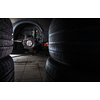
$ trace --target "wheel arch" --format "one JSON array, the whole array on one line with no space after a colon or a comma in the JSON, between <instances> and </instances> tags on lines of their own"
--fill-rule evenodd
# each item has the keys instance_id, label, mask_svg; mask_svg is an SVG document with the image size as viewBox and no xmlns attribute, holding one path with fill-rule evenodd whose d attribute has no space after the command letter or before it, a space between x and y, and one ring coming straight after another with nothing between
<instances>
[{"instance_id":1,"label":"wheel arch","mask_svg":"<svg viewBox=\"0 0 100 100\"><path fill-rule=\"evenodd\" d=\"M15 30L19 25L24 24L32 24L38 27L41 31L43 33L44 30L42 28L39 24L33 21L32 21L23 20L19 21L13 24L13 32L14 34Z\"/></svg>"}]
</instances>

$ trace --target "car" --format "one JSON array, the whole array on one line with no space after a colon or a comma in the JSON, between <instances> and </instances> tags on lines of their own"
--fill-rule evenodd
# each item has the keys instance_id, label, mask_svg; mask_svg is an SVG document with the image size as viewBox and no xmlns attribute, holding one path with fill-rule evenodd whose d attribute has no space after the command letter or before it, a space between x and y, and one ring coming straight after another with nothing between
<instances>
[{"instance_id":1,"label":"car","mask_svg":"<svg viewBox=\"0 0 100 100\"><path fill-rule=\"evenodd\" d=\"M38 49L47 50L48 46L49 45L45 45L48 41L48 32L49 26L52 20L52 18L10 18L13 26L13 44L14 46L12 54L13 53L23 53L28 52L32 53L34 50L35 49L39 48L37 49L40 50Z\"/></svg>"}]
</instances>

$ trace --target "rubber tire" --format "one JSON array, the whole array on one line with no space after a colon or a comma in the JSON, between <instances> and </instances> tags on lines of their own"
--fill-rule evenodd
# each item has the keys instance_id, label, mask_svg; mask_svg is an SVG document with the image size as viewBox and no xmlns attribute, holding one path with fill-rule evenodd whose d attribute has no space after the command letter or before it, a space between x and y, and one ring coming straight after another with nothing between
<instances>
[{"instance_id":1,"label":"rubber tire","mask_svg":"<svg viewBox=\"0 0 100 100\"><path fill-rule=\"evenodd\" d=\"M52 58L61 63L68 65L82 65L82 64L91 66L100 65L100 19L79 19L81 18L76 19L72 18L74 19L62 19L58 18L60 19L54 19L51 23L50 27L49 28L49 52Z\"/></svg>"},{"instance_id":2,"label":"rubber tire","mask_svg":"<svg viewBox=\"0 0 100 100\"><path fill-rule=\"evenodd\" d=\"M8 57L5 57L1 59L0 60L0 82L14 82L14 64L13 60L10 56L6 56Z\"/></svg>"},{"instance_id":3,"label":"rubber tire","mask_svg":"<svg viewBox=\"0 0 100 100\"><path fill-rule=\"evenodd\" d=\"M6 56L12 52L13 48L13 47L12 44L13 46L12 37L13 39L12 35L13 31L12 24L9 18L0 18L0 59Z\"/></svg>"},{"instance_id":4,"label":"rubber tire","mask_svg":"<svg viewBox=\"0 0 100 100\"><path fill-rule=\"evenodd\" d=\"M100 71L100 68L98 67L95 68L95 69L92 67L85 66L85 69L84 67L72 66L68 66L58 62L53 59L54 58L49 57L46 62L46 68L45 66L46 72L46 82L100 82L100 73L99 75Z\"/></svg>"}]
</instances>

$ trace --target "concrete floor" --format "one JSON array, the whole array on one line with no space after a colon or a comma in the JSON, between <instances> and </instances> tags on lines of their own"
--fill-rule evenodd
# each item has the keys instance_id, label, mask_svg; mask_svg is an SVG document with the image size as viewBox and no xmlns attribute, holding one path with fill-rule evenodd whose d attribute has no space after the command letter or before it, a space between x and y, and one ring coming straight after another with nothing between
<instances>
[{"instance_id":1,"label":"concrete floor","mask_svg":"<svg viewBox=\"0 0 100 100\"><path fill-rule=\"evenodd\" d=\"M46 61L48 57L49 56L42 56L44 55L40 56L42 55L37 56L35 55L36 56L24 55L23 56L17 55L10 55L12 56L14 61L15 75L15 82L45 82L45 67Z\"/></svg>"}]
</instances>

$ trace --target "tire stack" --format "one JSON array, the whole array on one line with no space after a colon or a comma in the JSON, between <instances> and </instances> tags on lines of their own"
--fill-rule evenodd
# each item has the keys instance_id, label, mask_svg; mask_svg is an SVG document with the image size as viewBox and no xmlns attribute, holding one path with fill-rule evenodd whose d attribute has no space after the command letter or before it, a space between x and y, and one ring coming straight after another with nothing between
<instances>
[{"instance_id":1,"label":"tire stack","mask_svg":"<svg viewBox=\"0 0 100 100\"><path fill-rule=\"evenodd\" d=\"M12 24L9 18L0 18L0 82L13 82L14 80L14 63L12 59L9 55L12 51L13 49L13 47L12 44L13 46L12 37L13 39L12 35L13 31Z\"/></svg>"},{"instance_id":2,"label":"tire stack","mask_svg":"<svg viewBox=\"0 0 100 100\"><path fill-rule=\"evenodd\" d=\"M51 82L100 82L100 19L81 19L83 18L71 19L62 19L58 18L60 19L53 19L49 28L49 52L51 57L49 57L46 63L46 81Z\"/></svg>"}]
</instances>

